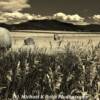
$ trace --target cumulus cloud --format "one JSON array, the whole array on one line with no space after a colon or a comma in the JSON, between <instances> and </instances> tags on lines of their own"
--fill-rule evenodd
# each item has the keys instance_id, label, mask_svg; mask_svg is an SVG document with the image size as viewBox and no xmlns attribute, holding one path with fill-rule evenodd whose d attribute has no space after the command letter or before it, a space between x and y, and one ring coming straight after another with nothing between
<instances>
[{"instance_id":1,"label":"cumulus cloud","mask_svg":"<svg viewBox=\"0 0 100 100\"><path fill-rule=\"evenodd\" d=\"M19 12L20 11L15 11L13 12L3 12L5 13L0 12L0 21L1 23L12 24L17 24L31 20L38 20L51 19L51 20L54 19L64 22L72 22L74 24L78 24L81 25L79 24L84 25L88 23L84 22L84 18L76 14L74 15L67 15L63 13L59 13L55 14L52 16L44 16L32 14Z\"/></svg>"},{"instance_id":2,"label":"cumulus cloud","mask_svg":"<svg viewBox=\"0 0 100 100\"><path fill-rule=\"evenodd\" d=\"M11 12L1 13L0 19L0 23L1 22L9 24L19 24L19 23L28 21L33 19L34 18L31 14L25 13L23 13L15 11L16 12L9 13Z\"/></svg>"},{"instance_id":3,"label":"cumulus cloud","mask_svg":"<svg viewBox=\"0 0 100 100\"><path fill-rule=\"evenodd\" d=\"M0 22L2 23L13 24L17 24L28 21L35 19L33 20L41 20L48 19L48 17L46 16L36 15L34 14L24 13L17 11L13 11L15 12L10 12L0 13Z\"/></svg>"},{"instance_id":4,"label":"cumulus cloud","mask_svg":"<svg viewBox=\"0 0 100 100\"><path fill-rule=\"evenodd\" d=\"M10 19L10 18L15 19L25 19L32 20L33 18L33 16L31 14L18 12L14 12L10 13L8 12L3 14L2 13L3 17Z\"/></svg>"},{"instance_id":5,"label":"cumulus cloud","mask_svg":"<svg viewBox=\"0 0 100 100\"><path fill-rule=\"evenodd\" d=\"M26 2L29 0L0 0L0 11L3 12L5 11L6 12L19 11L25 8L29 8L31 6Z\"/></svg>"},{"instance_id":6,"label":"cumulus cloud","mask_svg":"<svg viewBox=\"0 0 100 100\"><path fill-rule=\"evenodd\" d=\"M91 23L96 24L100 24L100 15L98 14L96 15L94 15L88 18L91 20Z\"/></svg>"},{"instance_id":7,"label":"cumulus cloud","mask_svg":"<svg viewBox=\"0 0 100 100\"><path fill-rule=\"evenodd\" d=\"M5 13L0 12L0 22L2 23L13 24L17 24L28 21L33 20L38 20L51 19L49 18L53 19L52 18L51 16L43 16L34 14L24 13L17 11L13 11L15 12L3 12Z\"/></svg>"},{"instance_id":8,"label":"cumulus cloud","mask_svg":"<svg viewBox=\"0 0 100 100\"><path fill-rule=\"evenodd\" d=\"M31 6L28 4L28 0L0 0L0 23L14 24L18 24L24 22L35 19L38 20L42 19L46 19L47 17L39 15L32 14L26 13L21 13L20 11L24 9L24 8L28 8Z\"/></svg>"},{"instance_id":9,"label":"cumulus cloud","mask_svg":"<svg viewBox=\"0 0 100 100\"><path fill-rule=\"evenodd\" d=\"M53 18L60 21L67 22L83 22L84 20L85 19L77 14L71 15L67 15L63 13L59 12L59 13L53 15Z\"/></svg>"},{"instance_id":10,"label":"cumulus cloud","mask_svg":"<svg viewBox=\"0 0 100 100\"><path fill-rule=\"evenodd\" d=\"M100 15L95 15L91 18L95 21L99 21L100 23Z\"/></svg>"}]
</instances>

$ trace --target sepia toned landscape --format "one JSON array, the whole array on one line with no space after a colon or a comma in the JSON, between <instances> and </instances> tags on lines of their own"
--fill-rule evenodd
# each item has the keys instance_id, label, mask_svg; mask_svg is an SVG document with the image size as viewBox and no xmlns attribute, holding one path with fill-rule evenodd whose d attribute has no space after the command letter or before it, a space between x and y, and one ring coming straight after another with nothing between
<instances>
[{"instance_id":1,"label":"sepia toned landscape","mask_svg":"<svg viewBox=\"0 0 100 100\"><path fill-rule=\"evenodd\" d=\"M59 31L47 31L43 30L45 31L41 30L43 31L39 30L26 30L22 31L18 30L19 31L11 32L11 34L12 38L14 46L16 46L14 45L21 47L19 46L23 45L24 39L28 37L29 37L33 38L37 46L42 47L48 47L46 48L50 47L50 41L52 41L53 43L54 39L54 34L57 34L62 40L62 45L60 46L64 47L68 41L71 42L76 42L74 41L78 42L77 41L85 43L89 40L92 40L93 42L93 44L95 44L99 42L100 40L100 36L99 32L75 32Z\"/></svg>"},{"instance_id":2,"label":"sepia toned landscape","mask_svg":"<svg viewBox=\"0 0 100 100\"><path fill-rule=\"evenodd\" d=\"M0 0L0 100L100 100L100 0L42 0Z\"/></svg>"},{"instance_id":3,"label":"sepia toned landscape","mask_svg":"<svg viewBox=\"0 0 100 100\"><path fill-rule=\"evenodd\" d=\"M49 100L50 98L53 100L59 99L63 99L67 98L68 94L69 95L71 99L73 96L74 100L76 95L78 100L91 100L95 99L98 100L98 99L100 95L100 46L100 35L98 34L81 34L83 33L77 34L76 32L71 34L71 33L60 31L41 31L39 32L35 30L30 30L34 32L29 32L29 30L23 31L25 32L21 31L11 32L12 42L12 47L8 52L3 55L0 56L0 66L2 66L0 69L1 73L0 82L0 91L1 95L0 99L3 100L15 100L30 99L30 98L34 100L35 96L40 96L36 98L41 99ZM34 44L25 46L24 41L27 37L31 37L35 42L35 47ZM54 40L54 34L61 38L57 39L59 40ZM61 42L61 43L58 47L59 42Z\"/></svg>"}]
</instances>

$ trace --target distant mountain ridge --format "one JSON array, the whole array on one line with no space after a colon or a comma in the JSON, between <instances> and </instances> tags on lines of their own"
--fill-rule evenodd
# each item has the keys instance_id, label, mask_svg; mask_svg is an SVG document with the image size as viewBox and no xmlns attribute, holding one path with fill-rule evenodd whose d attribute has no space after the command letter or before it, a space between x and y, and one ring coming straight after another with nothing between
<instances>
[{"instance_id":1,"label":"distant mountain ridge","mask_svg":"<svg viewBox=\"0 0 100 100\"><path fill-rule=\"evenodd\" d=\"M10 30L10 31L19 30L52 30L65 31L69 31L84 32L100 32L100 25L96 24L84 25L75 25L71 23L66 23L55 20L45 19L43 20L30 20L32 21L25 22L18 24L10 24L12 25L8 24L0 23L0 27L4 27Z\"/></svg>"}]
</instances>

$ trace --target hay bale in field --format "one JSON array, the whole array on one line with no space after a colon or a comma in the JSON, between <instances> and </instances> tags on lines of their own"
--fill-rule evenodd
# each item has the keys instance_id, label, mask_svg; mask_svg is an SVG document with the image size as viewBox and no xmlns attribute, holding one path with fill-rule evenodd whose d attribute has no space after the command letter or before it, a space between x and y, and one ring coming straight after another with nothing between
<instances>
[{"instance_id":1,"label":"hay bale in field","mask_svg":"<svg viewBox=\"0 0 100 100\"><path fill-rule=\"evenodd\" d=\"M29 37L25 39L24 40L24 44L27 45L35 45L35 42L33 38Z\"/></svg>"},{"instance_id":2,"label":"hay bale in field","mask_svg":"<svg viewBox=\"0 0 100 100\"><path fill-rule=\"evenodd\" d=\"M9 50L10 47L11 49L12 42L10 33L6 28L0 27L0 51L4 51Z\"/></svg>"},{"instance_id":3,"label":"hay bale in field","mask_svg":"<svg viewBox=\"0 0 100 100\"><path fill-rule=\"evenodd\" d=\"M29 37L24 39L24 45L19 49L23 52L29 52L29 51L33 52L36 46L35 47L35 42L33 38Z\"/></svg>"}]
</instances>

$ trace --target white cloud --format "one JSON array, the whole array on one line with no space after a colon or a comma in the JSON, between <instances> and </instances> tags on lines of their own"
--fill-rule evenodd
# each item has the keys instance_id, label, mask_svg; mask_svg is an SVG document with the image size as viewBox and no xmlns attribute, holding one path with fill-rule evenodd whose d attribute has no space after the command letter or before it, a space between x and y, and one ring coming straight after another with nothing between
<instances>
[{"instance_id":1,"label":"white cloud","mask_svg":"<svg viewBox=\"0 0 100 100\"><path fill-rule=\"evenodd\" d=\"M93 24L100 24L100 15L98 14L96 15L94 15L90 17L89 18Z\"/></svg>"},{"instance_id":2,"label":"white cloud","mask_svg":"<svg viewBox=\"0 0 100 100\"><path fill-rule=\"evenodd\" d=\"M53 15L54 19L61 20L61 21L64 20L62 21L66 20L66 17L67 15L63 13L59 12L60 13L57 13Z\"/></svg>"},{"instance_id":3,"label":"white cloud","mask_svg":"<svg viewBox=\"0 0 100 100\"><path fill-rule=\"evenodd\" d=\"M1 13L0 19L0 23L1 22L9 24L19 24L19 23L28 21L33 19L34 18L31 14L25 13L23 13L15 11L15 12L10 13L10 12Z\"/></svg>"},{"instance_id":4,"label":"white cloud","mask_svg":"<svg viewBox=\"0 0 100 100\"><path fill-rule=\"evenodd\" d=\"M94 15L92 18L93 20L98 21L100 22L100 15Z\"/></svg>"},{"instance_id":5,"label":"white cloud","mask_svg":"<svg viewBox=\"0 0 100 100\"><path fill-rule=\"evenodd\" d=\"M27 8L31 6L26 2L29 0L0 0L0 11L3 12L3 11L7 12L11 11L9 12L15 11L19 11L25 8Z\"/></svg>"},{"instance_id":6,"label":"white cloud","mask_svg":"<svg viewBox=\"0 0 100 100\"><path fill-rule=\"evenodd\" d=\"M0 22L10 24L17 24L31 20L34 20L32 19L37 20L41 20L48 19L48 17L46 16L37 15L33 14L26 13L22 13L18 11L13 11L15 12L6 12L2 13L1 11L0 16Z\"/></svg>"},{"instance_id":7,"label":"white cloud","mask_svg":"<svg viewBox=\"0 0 100 100\"><path fill-rule=\"evenodd\" d=\"M34 16L30 15L32 14L25 13L24 16L28 19L26 20L30 20L34 19Z\"/></svg>"},{"instance_id":8,"label":"white cloud","mask_svg":"<svg viewBox=\"0 0 100 100\"><path fill-rule=\"evenodd\" d=\"M74 24L79 24L84 25L88 23L84 22L84 18L79 16L80 15L74 14L76 15L67 15L63 13L59 13L55 14L52 16L44 16L32 14L26 13L22 13L18 11L13 11L15 12L3 12L5 13L1 12L0 13L0 22L10 24L17 24L31 20L39 20L50 19L54 19L64 22L72 22Z\"/></svg>"},{"instance_id":9,"label":"white cloud","mask_svg":"<svg viewBox=\"0 0 100 100\"><path fill-rule=\"evenodd\" d=\"M63 13L59 12L59 13L53 15L53 18L60 21L67 22L83 22L84 20L85 19L77 14L71 15L67 15Z\"/></svg>"}]
</instances>

